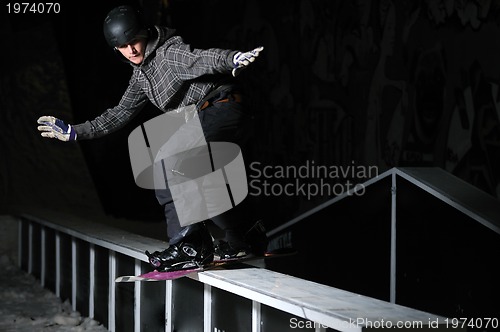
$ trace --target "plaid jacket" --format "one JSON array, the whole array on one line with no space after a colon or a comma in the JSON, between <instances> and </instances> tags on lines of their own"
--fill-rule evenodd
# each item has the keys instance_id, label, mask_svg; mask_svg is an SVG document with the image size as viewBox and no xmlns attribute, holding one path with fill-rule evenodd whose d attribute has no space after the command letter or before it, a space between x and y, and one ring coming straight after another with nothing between
<instances>
[{"instance_id":1,"label":"plaid jacket","mask_svg":"<svg viewBox=\"0 0 500 332\"><path fill-rule=\"evenodd\" d=\"M175 35L175 30L163 27L155 27L157 31L156 38L152 38L147 44L144 61L139 65L132 64L133 71L129 84L118 105L108 109L93 120L80 124L74 125L79 140L99 137L110 133L122 127L137 114L145 105L149 101L164 112L180 107L199 102L212 90L218 86L220 78L217 74L230 74L233 67L232 59L236 51L212 48L204 50L194 49L189 45L184 43L181 37Z\"/></svg>"}]
</instances>

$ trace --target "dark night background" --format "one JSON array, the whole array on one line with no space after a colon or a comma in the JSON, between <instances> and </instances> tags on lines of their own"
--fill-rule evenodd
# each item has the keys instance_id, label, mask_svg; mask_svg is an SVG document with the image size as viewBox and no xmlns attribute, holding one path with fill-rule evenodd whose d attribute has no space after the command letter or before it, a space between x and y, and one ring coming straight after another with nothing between
<instances>
[{"instance_id":1,"label":"dark night background","mask_svg":"<svg viewBox=\"0 0 500 332\"><path fill-rule=\"evenodd\" d=\"M323 0L228 1L224 0L157 0L123 1L65 3L58 15L8 14L5 4L1 6L0 33L3 59L0 73L0 213L12 213L34 209L53 209L81 215L99 214L123 220L140 220L146 226L162 222L163 214L152 192L135 186L128 157L127 137L136 126L161 113L151 106L120 132L96 140L67 143L40 138L35 120L42 115L53 115L73 124L93 118L118 102L128 82L132 69L117 59L102 37L102 20L109 10L119 4L142 4L147 22L165 24L177 29L187 42L198 48L215 47L246 50L263 45L265 50L254 64L237 78L247 91L253 115L252 151L244 160L275 166L300 166L308 162L326 166L377 166L379 173L397 166L431 166L441 168L498 199L500 195L500 1ZM329 198L325 194L309 198L299 195L271 195L258 197L259 209L265 213L268 228L277 226ZM417 208L439 216L437 207L429 204ZM276 179L281 184L294 179Z\"/></svg>"}]
</instances>

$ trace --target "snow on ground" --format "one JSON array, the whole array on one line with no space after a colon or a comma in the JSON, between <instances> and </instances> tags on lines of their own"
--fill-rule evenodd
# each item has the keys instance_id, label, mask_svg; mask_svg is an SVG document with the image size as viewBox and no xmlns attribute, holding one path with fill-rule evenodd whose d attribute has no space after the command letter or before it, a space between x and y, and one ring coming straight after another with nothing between
<instances>
[{"instance_id":1,"label":"snow on ground","mask_svg":"<svg viewBox=\"0 0 500 332\"><path fill-rule=\"evenodd\" d=\"M60 299L53 293L41 286L39 281L32 276L21 270L11 262L11 259L6 255L0 255L0 268L2 272L0 276L0 331L5 332L62 331L108 331L100 323L92 319L80 316L80 313L73 311L69 302L62 303Z\"/></svg>"}]
</instances>

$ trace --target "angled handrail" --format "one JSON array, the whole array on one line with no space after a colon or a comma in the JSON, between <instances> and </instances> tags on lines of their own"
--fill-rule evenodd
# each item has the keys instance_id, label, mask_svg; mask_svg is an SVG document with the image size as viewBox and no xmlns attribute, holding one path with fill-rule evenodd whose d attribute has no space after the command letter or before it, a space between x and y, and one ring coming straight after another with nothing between
<instances>
[{"instance_id":1,"label":"angled handrail","mask_svg":"<svg viewBox=\"0 0 500 332\"><path fill-rule=\"evenodd\" d=\"M325 331L329 328L341 331L361 331L380 324L389 324L393 327L402 327L406 324L417 324L418 328L432 323L441 328L446 328L446 318L384 301L341 290L261 268L249 268L233 270L217 270L202 272L185 279L148 284L135 282L131 293L115 285L114 278L126 267L136 275L147 270L145 251L153 246L162 246L166 243L86 220L53 215L43 217L20 214L19 249L20 265L46 283L53 270L56 275L55 291L58 296L63 296L65 286L69 291L73 308L87 313L93 319L98 313L95 305L108 300L107 316L104 323L110 331L123 330L123 320L133 320L133 324L128 325L131 331L140 331L151 324L144 308L157 305L163 307L165 331L172 331L175 326L177 297L187 282L195 282L191 287L202 284L203 320L203 331L219 331L215 317L218 292L223 291L250 302L251 306L242 305L245 315L251 316L251 332L261 331L267 320L284 319L267 314L269 308L283 312L289 319L281 323L293 328L311 321L316 331ZM158 288L161 294L156 298L150 298L149 286ZM127 294L132 294L133 303L127 315ZM108 269L99 268L97 261L106 262ZM108 285L106 295L99 291L104 283ZM69 275L64 266L71 266ZM49 266L49 262L55 262L55 268ZM49 246L53 238L56 245Z\"/></svg>"}]
</instances>

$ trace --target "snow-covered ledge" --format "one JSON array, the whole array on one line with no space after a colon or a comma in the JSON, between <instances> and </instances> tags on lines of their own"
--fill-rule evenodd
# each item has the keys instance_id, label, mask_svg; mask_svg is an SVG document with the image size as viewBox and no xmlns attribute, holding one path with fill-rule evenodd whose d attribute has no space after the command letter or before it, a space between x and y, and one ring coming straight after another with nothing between
<instances>
[{"instance_id":1,"label":"snow-covered ledge","mask_svg":"<svg viewBox=\"0 0 500 332\"><path fill-rule=\"evenodd\" d=\"M383 327L447 329L446 318L279 273L257 267L207 271L174 281L121 284L114 283L115 277L121 274L139 274L149 269L144 251L167 246L165 242L153 239L87 220L54 215L49 218L23 214L19 216L19 265L41 280L42 284L62 298L69 298L74 309L100 321L111 331L175 330L174 328L204 331L291 331L298 330L321 331L360 331Z\"/></svg>"}]
</instances>

